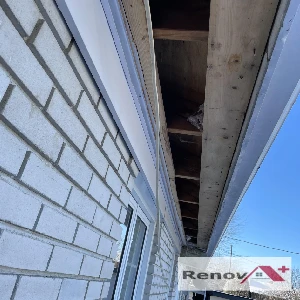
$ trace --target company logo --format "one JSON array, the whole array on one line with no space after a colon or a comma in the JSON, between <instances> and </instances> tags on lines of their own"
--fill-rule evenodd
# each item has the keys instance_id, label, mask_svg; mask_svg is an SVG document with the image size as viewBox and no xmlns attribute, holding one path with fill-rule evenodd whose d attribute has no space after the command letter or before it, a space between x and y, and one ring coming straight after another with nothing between
<instances>
[{"instance_id":1,"label":"company logo","mask_svg":"<svg viewBox=\"0 0 300 300\"><path fill-rule=\"evenodd\" d=\"M264 276L264 275L268 277L270 279L275 282L282 282L286 280L280 276L271 266L258 266L244 278L241 282L242 285L246 280L247 280L251 278L252 276L257 279L266 279ZM290 270L290 269L284 266L283 266L280 268L277 269L283 273L285 273Z\"/></svg>"},{"instance_id":2,"label":"company logo","mask_svg":"<svg viewBox=\"0 0 300 300\"><path fill-rule=\"evenodd\" d=\"M233 258L229 257L207 258L188 258L180 257L178 266L179 270L178 277L180 290L196 291L207 290L249 290L253 289L276 290L291 290L291 258L282 257L278 258L269 258L246 257Z\"/></svg>"}]
</instances>

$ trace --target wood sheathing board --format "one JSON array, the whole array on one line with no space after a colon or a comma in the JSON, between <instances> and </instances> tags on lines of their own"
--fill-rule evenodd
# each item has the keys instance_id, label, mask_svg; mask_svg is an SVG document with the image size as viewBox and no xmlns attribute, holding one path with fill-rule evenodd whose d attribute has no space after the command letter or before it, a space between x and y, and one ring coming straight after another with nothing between
<instances>
[{"instance_id":1,"label":"wood sheathing board","mask_svg":"<svg viewBox=\"0 0 300 300\"><path fill-rule=\"evenodd\" d=\"M150 104L150 115L152 114L155 121L155 107L152 78L152 67L150 51L149 38L147 30L147 23L144 4L143 0L119 0L120 7L124 18L127 29L128 36L131 41L132 49L132 53L135 55L136 59L137 70L139 70L140 79L143 85L144 83L143 89L144 95ZM157 75L158 91L158 95L160 106L161 137L161 145L163 150L164 158L166 162L168 174L170 181L171 192L174 200L179 217L181 218L181 214L175 184L175 174L170 146L164 109L158 73L156 69ZM152 124L153 128L156 124Z\"/></svg>"},{"instance_id":2,"label":"wood sheathing board","mask_svg":"<svg viewBox=\"0 0 300 300\"><path fill-rule=\"evenodd\" d=\"M254 85L276 12L278 0L211 0L210 14L207 67L203 128L200 186L197 245L202 249L206 249L211 235L222 196L224 186L229 170Z\"/></svg>"}]
</instances>

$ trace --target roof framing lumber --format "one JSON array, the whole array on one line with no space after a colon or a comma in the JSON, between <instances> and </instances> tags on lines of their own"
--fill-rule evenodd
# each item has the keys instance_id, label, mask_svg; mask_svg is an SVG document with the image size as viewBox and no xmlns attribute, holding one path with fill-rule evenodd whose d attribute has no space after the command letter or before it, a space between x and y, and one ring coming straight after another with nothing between
<instances>
[{"instance_id":1,"label":"roof framing lumber","mask_svg":"<svg viewBox=\"0 0 300 300\"><path fill-rule=\"evenodd\" d=\"M195 177L183 175L177 174L175 174L175 177L180 178L186 179L199 181L200 179L200 177Z\"/></svg>"},{"instance_id":2,"label":"roof framing lumber","mask_svg":"<svg viewBox=\"0 0 300 300\"><path fill-rule=\"evenodd\" d=\"M196 41L207 40L208 38L208 31L206 30L183 30L179 29L161 28L156 28L153 30L154 38L157 39L173 40L188 41Z\"/></svg>"},{"instance_id":3,"label":"roof framing lumber","mask_svg":"<svg viewBox=\"0 0 300 300\"><path fill-rule=\"evenodd\" d=\"M190 201L182 200L179 199L180 202L186 203L193 204L197 205L198 203Z\"/></svg>"},{"instance_id":4,"label":"roof framing lumber","mask_svg":"<svg viewBox=\"0 0 300 300\"><path fill-rule=\"evenodd\" d=\"M198 218L193 217L186 215L182 214L182 218L187 218L193 220L198 220Z\"/></svg>"},{"instance_id":5,"label":"roof framing lumber","mask_svg":"<svg viewBox=\"0 0 300 300\"><path fill-rule=\"evenodd\" d=\"M198 227L197 245L203 249L207 247L221 201L224 186L236 146L260 65L276 12L278 0L245 0L241 1L231 0L211 0L208 48L208 54L204 111L202 146L199 204Z\"/></svg>"},{"instance_id":6,"label":"roof framing lumber","mask_svg":"<svg viewBox=\"0 0 300 300\"><path fill-rule=\"evenodd\" d=\"M187 122L185 119L184 122L177 121L176 123L174 122L169 125L168 126L168 132L171 133L188 135L197 136L202 136L202 132L192 125L187 123Z\"/></svg>"}]
</instances>

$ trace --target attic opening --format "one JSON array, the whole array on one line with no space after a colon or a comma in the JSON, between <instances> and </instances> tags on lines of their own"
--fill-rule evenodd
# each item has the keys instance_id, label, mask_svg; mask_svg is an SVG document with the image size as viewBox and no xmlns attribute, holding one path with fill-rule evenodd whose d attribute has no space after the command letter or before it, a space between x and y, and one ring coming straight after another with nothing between
<instances>
[{"instance_id":1,"label":"attic opening","mask_svg":"<svg viewBox=\"0 0 300 300\"><path fill-rule=\"evenodd\" d=\"M173 0L150 0L155 46L156 57L167 124L167 128L175 171L175 181L181 212L184 229L187 241L197 244L200 178L201 164L203 121L203 107L205 95L208 43L208 36L210 9L210 0L189 0L185 1Z\"/></svg>"}]
</instances>

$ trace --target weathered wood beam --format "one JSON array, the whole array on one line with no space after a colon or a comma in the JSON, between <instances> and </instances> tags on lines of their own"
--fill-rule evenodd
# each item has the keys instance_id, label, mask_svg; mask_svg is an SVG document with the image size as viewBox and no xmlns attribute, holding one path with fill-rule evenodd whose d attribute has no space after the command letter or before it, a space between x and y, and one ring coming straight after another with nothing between
<instances>
[{"instance_id":1,"label":"weathered wood beam","mask_svg":"<svg viewBox=\"0 0 300 300\"><path fill-rule=\"evenodd\" d=\"M198 216L198 204L194 203L182 202L180 202L180 204L182 215L192 218L197 218Z\"/></svg>"},{"instance_id":2,"label":"weathered wood beam","mask_svg":"<svg viewBox=\"0 0 300 300\"><path fill-rule=\"evenodd\" d=\"M203 127L202 154L201 161L202 165L200 177L199 212L198 218L199 222L197 244L202 249L206 249L217 217L221 199L229 170L236 147L258 72L266 46L278 4L279 0L245 0L241 1L231 0L211 0L211 6L209 26L208 52Z\"/></svg>"},{"instance_id":3,"label":"weathered wood beam","mask_svg":"<svg viewBox=\"0 0 300 300\"><path fill-rule=\"evenodd\" d=\"M185 30L179 29L159 28L154 28L153 31L154 39L172 40L189 41L196 41L207 40L208 38L208 31L204 30Z\"/></svg>"},{"instance_id":4,"label":"weathered wood beam","mask_svg":"<svg viewBox=\"0 0 300 300\"><path fill-rule=\"evenodd\" d=\"M170 142L174 164L175 170L175 177L180 178L199 181L200 179L201 157L202 141L201 137L188 135L178 134L173 134L169 133Z\"/></svg>"},{"instance_id":5,"label":"weathered wood beam","mask_svg":"<svg viewBox=\"0 0 300 300\"><path fill-rule=\"evenodd\" d=\"M172 150L174 162L175 172L175 177L180 178L182 178L192 180L200 180L201 157L195 156L191 154L188 150L182 149L175 149L173 148Z\"/></svg>"},{"instance_id":6,"label":"weathered wood beam","mask_svg":"<svg viewBox=\"0 0 300 300\"><path fill-rule=\"evenodd\" d=\"M174 117L174 119L170 120L168 123L168 132L171 133L188 135L197 136L202 136L202 131L201 131L190 123L185 118L181 117Z\"/></svg>"},{"instance_id":7,"label":"weathered wood beam","mask_svg":"<svg viewBox=\"0 0 300 300\"><path fill-rule=\"evenodd\" d=\"M194 125L189 121L189 118L195 116L198 112L200 107L204 100L204 95L202 94L197 96L199 97L198 102L190 100L186 98L171 96L166 97L166 108L167 120L168 132L171 133L189 135L202 137L202 130L201 126L200 129ZM171 84L165 86L170 89ZM199 71L199 72L203 71L203 73L206 69ZM187 70L190 66L186 66ZM190 98L195 97L191 95Z\"/></svg>"},{"instance_id":8,"label":"weathered wood beam","mask_svg":"<svg viewBox=\"0 0 300 300\"><path fill-rule=\"evenodd\" d=\"M180 202L185 203L193 204L198 205L198 202L194 202L182 200L179 199Z\"/></svg>"},{"instance_id":9,"label":"weathered wood beam","mask_svg":"<svg viewBox=\"0 0 300 300\"><path fill-rule=\"evenodd\" d=\"M168 128L168 132L170 133L179 134L189 135L196 136L202 136L202 133L200 131L194 130L189 130L177 128Z\"/></svg>"},{"instance_id":10,"label":"weathered wood beam","mask_svg":"<svg viewBox=\"0 0 300 300\"><path fill-rule=\"evenodd\" d=\"M187 228L198 229L198 224L197 220L190 219L186 218L182 218L183 226Z\"/></svg>"},{"instance_id":11,"label":"weathered wood beam","mask_svg":"<svg viewBox=\"0 0 300 300\"><path fill-rule=\"evenodd\" d=\"M191 180L180 178L176 178L175 183L176 181L176 185L178 197L182 201L198 204L199 202L199 181ZM182 206L182 203L179 204Z\"/></svg>"},{"instance_id":12,"label":"weathered wood beam","mask_svg":"<svg viewBox=\"0 0 300 300\"><path fill-rule=\"evenodd\" d=\"M187 215L183 215L182 213L182 218L186 218L194 220L198 220L198 218L189 216Z\"/></svg>"},{"instance_id":13,"label":"weathered wood beam","mask_svg":"<svg viewBox=\"0 0 300 300\"><path fill-rule=\"evenodd\" d=\"M185 175L175 174L176 179L177 178L180 178L185 179L198 181L200 180L200 176L198 177L189 176Z\"/></svg>"}]
</instances>

